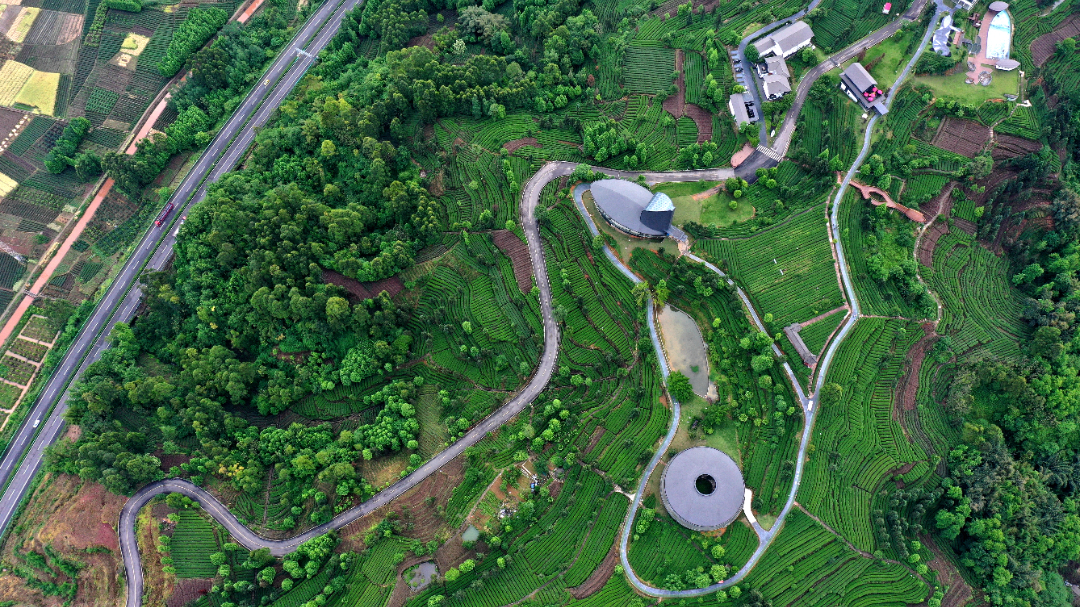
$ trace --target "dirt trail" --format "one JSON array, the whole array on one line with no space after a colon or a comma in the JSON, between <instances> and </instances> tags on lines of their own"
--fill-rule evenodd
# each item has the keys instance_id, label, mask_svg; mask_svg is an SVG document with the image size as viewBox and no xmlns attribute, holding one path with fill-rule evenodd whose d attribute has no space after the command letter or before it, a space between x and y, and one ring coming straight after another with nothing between
<instances>
[{"instance_id":1,"label":"dirt trail","mask_svg":"<svg viewBox=\"0 0 1080 607\"><path fill-rule=\"evenodd\" d=\"M909 219L918 223L926 223L925 215L920 211L908 208L895 202L887 192L878 187L866 185L852 179L849 184L859 190L863 198L869 200L873 205L878 206L885 204L886 207L896 210L905 215ZM882 197L884 201L878 200L872 197L871 194L876 194ZM838 179L843 178L838 172Z\"/></svg>"}]
</instances>

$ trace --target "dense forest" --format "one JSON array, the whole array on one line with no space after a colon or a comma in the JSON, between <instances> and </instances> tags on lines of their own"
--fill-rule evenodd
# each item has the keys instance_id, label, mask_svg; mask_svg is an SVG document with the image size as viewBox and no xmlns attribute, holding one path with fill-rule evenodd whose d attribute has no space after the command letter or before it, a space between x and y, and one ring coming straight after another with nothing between
<instances>
[{"instance_id":1,"label":"dense forest","mask_svg":"<svg viewBox=\"0 0 1080 607\"><path fill-rule=\"evenodd\" d=\"M1010 279L1025 295L1024 318L1035 331L1022 362L986 358L963 366L947 393L946 408L963 421L963 442L948 455L950 475L943 482L944 495L935 517L942 537L957 542L964 563L983 580L993 604L1060 605L1068 594L1056 570L1080 558L1080 340L1075 317L1080 307L1080 191L1076 165L1080 158L1080 95L1051 85L1048 92L1061 95L1057 107L1048 113L1050 143L1067 157L1062 172L1051 176L1051 148L1007 162L997 168L1016 172L994 189L979 224L979 236L993 240L1003 224L1039 187L1053 191L1052 224L1029 228L1007 248L1015 274Z\"/></svg>"}]
</instances>

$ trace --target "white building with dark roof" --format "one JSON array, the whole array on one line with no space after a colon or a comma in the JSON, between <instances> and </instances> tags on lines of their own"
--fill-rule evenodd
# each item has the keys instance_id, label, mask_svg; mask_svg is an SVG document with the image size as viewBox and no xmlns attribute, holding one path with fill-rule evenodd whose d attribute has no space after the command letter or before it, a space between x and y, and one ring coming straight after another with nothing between
<instances>
[{"instance_id":1,"label":"white building with dark roof","mask_svg":"<svg viewBox=\"0 0 1080 607\"><path fill-rule=\"evenodd\" d=\"M765 67L759 73L763 87L764 95L767 99L772 100L778 99L791 91L790 78L790 73L786 64L783 58L779 56L770 57L765 60Z\"/></svg>"},{"instance_id":2,"label":"white building with dark roof","mask_svg":"<svg viewBox=\"0 0 1080 607\"><path fill-rule=\"evenodd\" d=\"M860 63L854 62L840 74L840 88L853 100L867 110L874 110L880 115L884 115L888 111L884 103L885 93L877 85L876 81Z\"/></svg>"},{"instance_id":3,"label":"white building with dark roof","mask_svg":"<svg viewBox=\"0 0 1080 607\"><path fill-rule=\"evenodd\" d=\"M761 57L766 57L773 54L786 58L811 44L813 33L809 25L801 21L797 21L753 43L753 45Z\"/></svg>"},{"instance_id":4,"label":"white building with dark roof","mask_svg":"<svg viewBox=\"0 0 1080 607\"><path fill-rule=\"evenodd\" d=\"M734 93L729 98L728 107L737 125L741 127L744 124L753 121L748 114L744 98L744 94L740 93Z\"/></svg>"}]
</instances>

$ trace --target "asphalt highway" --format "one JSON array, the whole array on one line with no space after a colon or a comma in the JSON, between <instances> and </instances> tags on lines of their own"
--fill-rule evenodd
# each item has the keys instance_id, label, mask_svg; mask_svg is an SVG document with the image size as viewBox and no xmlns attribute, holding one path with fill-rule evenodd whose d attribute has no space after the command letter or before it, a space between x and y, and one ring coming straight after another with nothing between
<instances>
[{"instance_id":1,"label":"asphalt highway","mask_svg":"<svg viewBox=\"0 0 1080 607\"><path fill-rule=\"evenodd\" d=\"M176 230L170 225L148 230L114 280L32 407L25 421L13 438L0 464L0 487L6 487L0 499L0 533L5 532L40 467L45 449L61 435L64 429L63 413L67 410L69 382L76 380L89 364L97 360L108 343L108 333L116 322L129 320L138 304L141 293L135 283L145 264L154 269L161 269L171 254ZM256 129L264 123L315 60L314 56L329 42L345 14L356 5L358 0L327 0L297 33L226 123L172 197L176 207L169 219L173 221L202 199L210 182L231 169L253 140Z\"/></svg>"}]
</instances>

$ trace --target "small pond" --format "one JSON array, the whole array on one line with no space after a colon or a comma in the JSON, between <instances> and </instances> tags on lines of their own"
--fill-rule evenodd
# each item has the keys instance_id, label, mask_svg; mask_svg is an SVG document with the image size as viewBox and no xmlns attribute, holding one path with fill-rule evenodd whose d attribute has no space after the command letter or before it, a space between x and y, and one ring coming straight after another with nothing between
<instances>
[{"instance_id":1,"label":"small pond","mask_svg":"<svg viewBox=\"0 0 1080 607\"><path fill-rule=\"evenodd\" d=\"M673 371L680 371L688 377L695 393L703 398L708 395L710 382L706 347L696 323L689 315L666 304L657 316L662 334L669 365Z\"/></svg>"}]
</instances>

